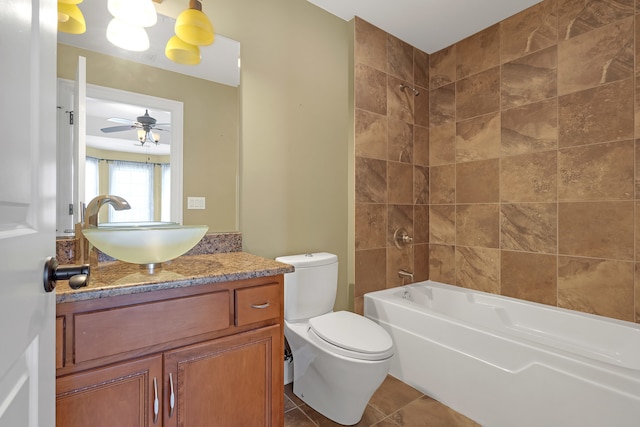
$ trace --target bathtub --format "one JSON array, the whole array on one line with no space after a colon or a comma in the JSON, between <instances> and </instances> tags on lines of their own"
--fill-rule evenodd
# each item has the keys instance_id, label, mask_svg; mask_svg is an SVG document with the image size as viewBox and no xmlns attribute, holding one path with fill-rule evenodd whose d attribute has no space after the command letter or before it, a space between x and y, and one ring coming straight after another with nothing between
<instances>
[{"instance_id":1,"label":"bathtub","mask_svg":"<svg viewBox=\"0 0 640 427\"><path fill-rule=\"evenodd\" d=\"M395 352L391 362L390 374L486 427L565 426L640 426L640 325L466 289L430 281L369 293L364 295L364 315L384 327L394 340Z\"/></svg>"}]
</instances>

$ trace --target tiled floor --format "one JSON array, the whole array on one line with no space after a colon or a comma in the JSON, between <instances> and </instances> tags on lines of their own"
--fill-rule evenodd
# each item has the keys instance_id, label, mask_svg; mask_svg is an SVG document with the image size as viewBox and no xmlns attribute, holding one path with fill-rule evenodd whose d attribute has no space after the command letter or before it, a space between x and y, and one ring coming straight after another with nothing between
<instances>
[{"instance_id":1,"label":"tiled floor","mask_svg":"<svg viewBox=\"0 0 640 427\"><path fill-rule=\"evenodd\" d=\"M363 427L470 427L479 425L468 418L452 410L444 405L391 376L388 376L370 400L361 421L356 426ZM285 427L314 427L337 426L341 425L328 419L308 406L293 394L292 384L285 385Z\"/></svg>"}]
</instances>

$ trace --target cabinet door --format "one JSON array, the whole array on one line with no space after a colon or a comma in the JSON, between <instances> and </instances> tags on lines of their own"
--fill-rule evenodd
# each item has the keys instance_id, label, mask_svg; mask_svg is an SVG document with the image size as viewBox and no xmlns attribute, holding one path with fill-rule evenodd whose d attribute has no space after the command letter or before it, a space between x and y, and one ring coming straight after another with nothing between
<instances>
[{"instance_id":1,"label":"cabinet door","mask_svg":"<svg viewBox=\"0 0 640 427\"><path fill-rule=\"evenodd\" d=\"M172 386L176 404L172 412L170 404L164 404L165 427L207 426L212 427L238 427L281 426L283 414L282 345L280 324L195 345L165 353L165 402L171 402Z\"/></svg>"},{"instance_id":2,"label":"cabinet door","mask_svg":"<svg viewBox=\"0 0 640 427\"><path fill-rule=\"evenodd\" d=\"M56 385L56 426L61 427L119 427L160 426L162 421L159 411L159 400L162 395L162 356L154 356L57 378Z\"/></svg>"}]
</instances>

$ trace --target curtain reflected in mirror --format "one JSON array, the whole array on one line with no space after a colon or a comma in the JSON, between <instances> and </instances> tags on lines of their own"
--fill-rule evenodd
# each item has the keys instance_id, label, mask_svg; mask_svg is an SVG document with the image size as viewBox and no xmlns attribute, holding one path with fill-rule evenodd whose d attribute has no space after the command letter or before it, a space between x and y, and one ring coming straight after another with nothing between
<instances>
[{"instance_id":1,"label":"curtain reflected in mirror","mask_svg":"<svg viewBox=\"0 0 640 427\"><path fill-rule=\"evenodd\" d=\"M112 208L101 210L99 223L153 221L170 221L170 205L171 201L170 182L170 174L171 168L167 158L160 163L143 162L132 160L114 160L94 157L87 155L85 165L85 199L90 200L101 194L116 194L127 200L134 209L118 211ZM91 147L88 147L88 152L92 151Z\"/></svg>"}]
</instances>

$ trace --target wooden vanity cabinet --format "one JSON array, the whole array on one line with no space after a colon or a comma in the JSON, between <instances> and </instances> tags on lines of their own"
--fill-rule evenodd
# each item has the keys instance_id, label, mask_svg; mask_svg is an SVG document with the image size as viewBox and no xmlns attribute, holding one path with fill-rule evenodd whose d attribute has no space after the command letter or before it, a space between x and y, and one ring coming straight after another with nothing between
<instances>
[{"instance_id":1,"label":"wooden vanity cabinet","mask_svg":"<svg viewBox=\"0 0 640 427\"><path fill-rule=\"evenodd\" d=\"M169 378L169 384L165 384L165 401L171 402L171 393L175 398L175 406L165 405L165 427L190 426L209 426L213 427L242 426L257 426L280 425L271 423L271 420L280 418L272 416L273 406L271 389L274 361L280 362L280 347L273 344L278 344L278 326L272 326L179 349L166 353L164 359L165 377Z\"/></svg>"},{"instance_id":2,"label":"wooden vanity cabinet","mask_svg":"<svg viewBox=\"0 0 640 427\"><path fill-rule=\"evenodd\" d=\"M118 364L57 378L56 383L56 426L131 427L161 425L161 416L159 406L162 388L162 357L159 355Z\"/></svg>"},{"instance_id":3,"label":"wooden vanity cabinet","mask_svg":"<svg viewBox=\"0 0 640 427\"><path fill-rule=\"evenodd\" d=\"M57 427L96 426L170 426L174 427L199 426L283 426L283 275L262 278L220 283L58 304L57 315L61 320L62 350L58 349L58 363L56 387Z\"/></svg>"}]
</instances>

